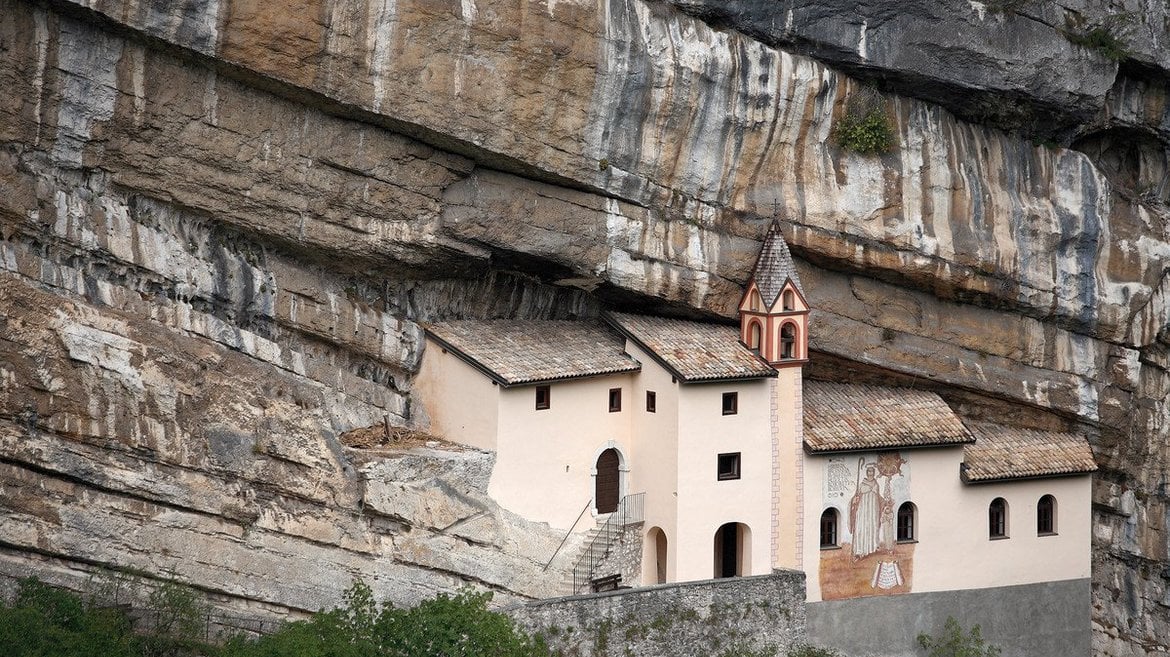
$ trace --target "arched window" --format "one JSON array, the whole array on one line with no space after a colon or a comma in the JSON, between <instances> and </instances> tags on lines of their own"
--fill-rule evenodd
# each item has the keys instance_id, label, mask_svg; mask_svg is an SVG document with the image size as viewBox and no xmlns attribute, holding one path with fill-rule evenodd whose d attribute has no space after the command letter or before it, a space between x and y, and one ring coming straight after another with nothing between
<instances>
[{"instance_id":1,"label":"arched window","mask_svg":"<svg viewBox=\"0 0 1170 657\"><path fill-rule=\"evenodd\" d=\"M795 326L791 323L786 323L781 329L781 343L782 347L781 356L782 359L790 359L795 358L796 336Z\"/></svg>"},{"instance_id":2,"label":"arched window","mask_svg":"<svg viewBox=\"0 0 1170 657\"><path fill-rule=\"evenodd\" d=\"M749 298L749 310L756 312L760 311L761 301L758 291L753 290Z\"/></svg>"},{"instance_id":3,"label":"arched window","mask_svg":"<svg viewBox=\"0 0 1170 657\"><path fill-rule=\"evenodd\" d=\"M1051 495L1047 494L1041 497L1037 505L1037 531L1038 535L1052 535L1056 533L1056 499Z\"/></svg>"},{"instance_id":4,"label":"arched window","mask_svg":"<svg viewBox=\"0 0 1170 657\"><path fill-rule=\"evenodd\" d=\"M786 311L794 310L795 306L795 293L790 289L784 292L782 299L782 309Z\"/></svg>"},{"instance_id":5,"label":"arched window","mask_svg":"<svg viewBox=\"0 0 1170 657\"><path fill-rule=\"evenodd\" d=\"M1008 506L1006 502L1003 498L996 498L989 504L989 538L1006 538L1008 535Z\"/></svg>"},{"instance_id":6,"label":"arched window","mask_svg":"<svg viewBox=\"0 0 1170 657\"><path fill-rule=\"evenodd\" d=\"M825 548L834 547L838 547L838 511L834 508L829 508L824 511L820 520L820 547Z\"/></svg>"},{"instance_id":7,"label":"arched window","mask_svg":"<svg viewBox=\"0 0 1170 657\"><path fill-rule=\"evenodd\" d=\"M897 541L912 541L916 540L916 508L914 504L910 502L905 502L899 508L897 514Z\"/></svg>"},{"instance_id":8,"label":"arched window","mask_svg":"<svg viewBox=\"0 0 1170 657\"><path fill-rule=\"evenodd\" d=\"M759 322L753 322L750 323L749 334L749 348L758 353L760 349L761 337L761 327Z\"/></svg>"}]
</instances>

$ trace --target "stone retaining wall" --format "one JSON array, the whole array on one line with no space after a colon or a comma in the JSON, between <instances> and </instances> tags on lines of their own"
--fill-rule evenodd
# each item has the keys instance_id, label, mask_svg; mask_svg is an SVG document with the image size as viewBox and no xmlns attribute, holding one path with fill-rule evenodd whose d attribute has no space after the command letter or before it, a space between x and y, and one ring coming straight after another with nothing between
<instances>
[{"instance_id":1,"label":"stone retaining wall","mask_svg":"<svg viewBox=\"0 0 1170 657\"><path fill-rule=\"evenodd\" d=\"M504 609L527 631L542 634L553 648L560 650L565 657L639 656L652 657L719 656L735 650L776 650L776 654L785 654L790 647L804 643L806 615L804 573L797 571L780 571L767 575L662 585L604 593L544 600Z\"/></svg>"}]
</instances>

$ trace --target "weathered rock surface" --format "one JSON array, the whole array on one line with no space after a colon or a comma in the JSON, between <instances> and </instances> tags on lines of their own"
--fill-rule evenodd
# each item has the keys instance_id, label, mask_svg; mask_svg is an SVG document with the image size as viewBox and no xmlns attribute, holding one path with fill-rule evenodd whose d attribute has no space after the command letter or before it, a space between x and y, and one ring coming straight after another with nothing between
<instances>
[{"instance_id":1,"label":"weathered rock surface","mask_svg":"<svg viewBox=\"0 0 1170 657\"><path fill-rule=\"evenodd\" d=\"M1060 48L1059 74L1085 63L1085 80L1051 74L1052 103L1096 122L1077 133L1086 152L1044 148L906 96L884 98L899 147L881 158L845 153L828 136L859 83L815 61L703 23L666 3L300 0L0 2L0 353L0 417L6 426L3 567L10 574L34 567L63 581L99 564L178 571L180 577L231 599L299 610L333 602L355 572L406 599L475 579L505 595L527 595L537 572L540 532L498 514L475 517L460 475L435 488L373 465L359 466L335 441L340 432L382 420L410 421L409 388L421 344L417 321L443 317L573 317L594 314L599 304L729 317L769 220L781 218L815 308L813 341L823 360L936 387L969 413L1007 413L1022 422L1074 425L1091 437L1102 468L1096 487L1095 621L1101 655L1143 654L1169 634L1167 510L1170 420L1170 235L1165 207L1140 187L1166 177L1155 154L1166 133L1165 83L1157 57L1138 56L1147 77L1099 80L1096 54ZM1122 129L1152 136L1156 145L1115 154ZM519 555L515 574L479 566L481 554ZM277 556L313 562L304 581L289 581ZM1113 88L1098 107L1079 99ZM1011 84L1027 86L1029 59ZM108 514L77 512L90 499Z\"/></svg>"},{"instance_id":2,"label":"weathered rock surface","mask_svg":"<svg viewBox=\"0 0 1170 657\"><path fill-rule=\"evenodd\" d=\"M1052 135L1086 123L1100 111L1118 74L1116 58L1160 71L1163 75L1170 70L1170 54L1165 46L1170 9L1163 3L1128 0L1121 2L1089 1L1050 3L1010 0L877 3L865 4L795 0L777 3L764 0L668 0L671 4L714 25L743 32L773 46L793 49L902 93L941 104L965 119L1010 128L1024 127L1033 134ZM1110 35L1086 45L1081 38L1095 30Z\"/></svg>"},{"instance_id":3,"label":"weathered rock surface","mask_svg":"<svg viewBox=\"0 0 1170 657\"><path fill-rule=\"evenodd\" d=\"M364 452L341 447L335 428L396 411L401 397L335 363L284 367L280 365L327 358L326 354L297 353L235 328L216 335L204 333L199 312L186 308L188 324L175 326L135 311L167 313L160 303L143 303L137 294L104 281L108 302L67 301L10 272L0 273L0 306L6 309L0 346L0 409L0 490L4 492L0 531L4 555L23 554L20 559L0 559L0 575L22 577L31 560L54 581L76 586L100 567L170 575L215 595L222 606L240 613L259 601L269 610L313 610L335 604L353 577L365 577L381 596L403 605L471 582L499 592L504 600L540 595L546 575L544 568L564 534L525 521L499 508L485 493L493 456L475 451ZM132 294L139 303L122 305L119 297Z\"/></svg>"},{"instance_id":4,"label":"weathered rock surface","mask_svg":"<svg viewBox=\"0 0 1170 657\"><path fill-rule=\"evenodd\" d=\"M1140 76L1136 77L1119 77L1106 99L1106 104L1098 118L1085 128L1075 143L1075 147L1089 155L1116 188L1141 201L1164 204L1170 203L1170 102L1169 81L1163 76Z\"/></svg>"}]
</instances>

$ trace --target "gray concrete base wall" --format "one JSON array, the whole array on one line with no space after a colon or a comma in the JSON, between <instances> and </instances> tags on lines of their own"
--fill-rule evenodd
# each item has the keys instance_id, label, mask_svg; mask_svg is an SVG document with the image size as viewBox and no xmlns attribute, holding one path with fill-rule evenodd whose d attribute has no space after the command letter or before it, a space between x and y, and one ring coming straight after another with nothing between
<instances>
[{"instance_id":1,"label":"gray concrete base wall","mask_svg":"<svg viewBox=\"0 0 1170 657\"><path fill-rule=\"evenodd\" d=\"M785 655L788 649L805 641L805 594L804 573L797 571L778 571L773 574L652 586L612 592L544 600L504 609L527 631L540 634L565 657L714 657L732 651L757 651L775 649L777 655Z\"/></svg>"},{"instance_id":2,"label":"gray concrete base wall","mask_svg":"<svg viewBox=\"0 0 1170 657\"><path fill-rule=\"evenodd\" d=\"M939 636L948 616L954 616L966 631L978 623L987 643L1001 648L1003 657L1088 657L1091 651L1090 606L1090 579L1064 581L982 589L924 593L812 603L807 605L808 641L813 644L837 649L850 657L922 657L926 652L918 646L916 639L919 632Z\"/></svg>"}]
</instances>

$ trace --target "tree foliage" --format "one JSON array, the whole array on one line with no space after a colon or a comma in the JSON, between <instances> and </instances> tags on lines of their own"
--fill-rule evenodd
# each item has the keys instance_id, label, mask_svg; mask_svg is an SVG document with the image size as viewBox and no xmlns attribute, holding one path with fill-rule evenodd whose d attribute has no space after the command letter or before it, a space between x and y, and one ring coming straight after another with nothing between
<instances>
[{"instance_id":1,"label":"tree foliage","mask_svg":"<svg viewBox=\"0 0 1170 657\"><path fill-rule=\"evenodd\" d=\"M14 603L0 606L0 655L7 657L487 657L551 657L544 640L522 633L508 616L487 609L491 593L462 592L455 595L442 594L409 609L377 604L368 585L358 580L346 592L343 607L317 613L307 620L288 624L274 634L252 638L237 637L218 647L200 640L206 630L206 612L191 590L171 583L160 586L151 594L152 613L146 614L147 626L136 633L125 611L30 579L22 581Z\"/></svg>"},{"instance_id":2,"label":"tree foliage","mask_svg":"<svg viewBox=\"0 0 1170 657\"><path fill-rule=\"evenodd\" d=\"M389 605L377 606L369 586L358 580L346 593L344 607L315 615L311 620L289 624L276 633L255 639L231 641L225 648L224 657L543 657L551 654L543 640L530 637L517 629L508 616L488 610L491 593L462 592L455 595L441 594L414 607L402 609Z\"/></svg>"},{"instance_id":3,"label":"tree foliage","mask_svg":"<svg viewBox=\"0 0 1170 657\"><path fill-rule=\"evenodd\" d=\"M125 614L113 609L105 609L88 604L77 595L45 585L34 579L21 581L14 603L0 606L0 653L10 657L141 657L143 652Z\"/></svg>"}]
</instances>

